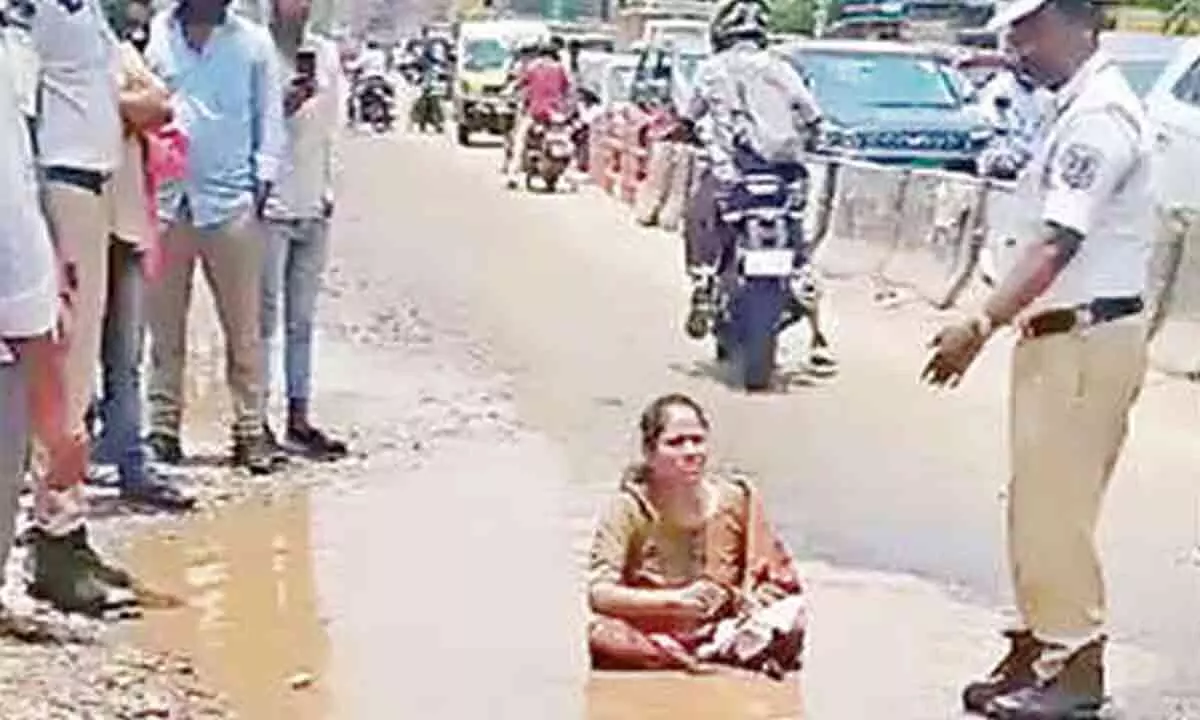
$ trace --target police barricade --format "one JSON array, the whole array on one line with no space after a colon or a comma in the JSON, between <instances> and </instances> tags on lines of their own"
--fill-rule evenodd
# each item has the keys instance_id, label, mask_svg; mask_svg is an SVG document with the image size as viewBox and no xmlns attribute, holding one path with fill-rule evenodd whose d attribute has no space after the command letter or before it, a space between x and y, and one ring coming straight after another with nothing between
<instances>
[{"instance_id":1,"label":"police barricade","mask_svg":"<svg viewBox=\"0 0 1200 720\"><path fill-rule=\"evenodd\" d=\"M1150 265L1148 296L1148 312L1150 320L1150 362L1152 367L1168 375L1200 381L1200 213L1186 210L1160 210L1158 227Z\"/></svg>"},{"instance_id":2,"label":"police barricade","mask_svg":"<svg viewBox=\"0 0 1200 720\"><path fill-rule=\"evenodd\" d=\"M837 165L833 175L834 191L829 210L828 227L814 253L813 260L822 271L834 277L860 275L878 276L895 247L901 227L901 215L909 173L877 164L839 158L831 161Z\"/></svg>"},{"instance_id":3,"label":"police barricade","mask_svg":"<svg viewBox=\"0 0 1200 720\"><path fill-rule=\"evenodd\" d=\"M967 286L975 271L985 235L983 224L988 188L986 183L968 175L942 171L913 169L907 171L907 182L903 182L903 196L897 212L897 232L891 253L881 269L882 280L887 284L908 289L936 307L949 308Z\"/></svg>"},{"instance_id":4,"label":"police barricade","mask_svg":"<svg viewBox=\"0 0 1200 720\"><path fill-rule=\"evenodd\" d=\"M658 215L658 225L667 231L674 231L680 228L686 211L688 197L691 190L696 161L696 154L690 146L680 143L671 143L673 158L670 174L667 179L667 188Z\"/></svg>"},{"instance_id":5,"label":"police barricade","mask_svg":"<svg viewBox=\"0 0 1200 720\"><path fill-rule=\"evenodd\" d=\"M809 183L805 209L805 237L813 251L819 247L826 239L832 226L832 210L837 188L836 180L838 165L821 156L812 156L806 163L809 173Z\"/></svg>"},{"instance_id":6,"label":"police barricade","mask_svg":"<svg viewBox=\"0 0 1200 720\"><path fill-rule=\"evenodd\" d=\"M635 221L647 226L657 225L667 230L673 231L679 228L689 193L695 156L692 147L678 142L661 141L652 143L649 149L645 178L638 188L634 203Z\"/></svg>"}]
</instances>

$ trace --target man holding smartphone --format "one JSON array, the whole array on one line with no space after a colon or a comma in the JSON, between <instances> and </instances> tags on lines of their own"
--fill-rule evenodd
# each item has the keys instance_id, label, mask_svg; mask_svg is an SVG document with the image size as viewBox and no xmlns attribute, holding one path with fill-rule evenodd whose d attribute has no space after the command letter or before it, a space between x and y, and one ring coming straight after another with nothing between
<instances>
[{"instance_id":1,"label":"man holding smartphone","mask_svg":"<svg viewBox=\"0 0 1200 720\"><path fill-rule=\"evenodd\" d=\"M327 255L329 224L333 211L334 143L337 129L340 66L336 44L307 28L312 0L275 0L271 28L285 78L290 70L291 79L284 96L285 138L278 182L268 200L265 212L268 239L263 278L261 325L264 354L264 407L270 391L274 355L272 347L282 313L284 321L284 359L287 399L286 429L283 438L286 448L320 461L338 459L347 455L345 443L332 438L312 423L310 415L312 344L316 303ZM275 437L268 426L266 434Z\"/></svg>"}]
</instances>

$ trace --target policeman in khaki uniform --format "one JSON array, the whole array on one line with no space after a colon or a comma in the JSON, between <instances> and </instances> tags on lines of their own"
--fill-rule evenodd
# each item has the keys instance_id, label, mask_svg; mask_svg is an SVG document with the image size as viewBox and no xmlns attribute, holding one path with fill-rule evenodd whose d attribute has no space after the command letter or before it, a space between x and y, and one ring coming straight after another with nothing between
<instances>
[{"instance_id":1,"label":"policeman in khaki uniform","mask_svg":"<svg viewBox=\"0 0 1200 720\"><path fill-rule=\"evenodd\" d=\"M1016 0L997 14L992 26L1006 31L1018 67L1054 93L1053 113L1016 190L1029 216L1021 219L1019 259L973 319L945 328L933 341L934 352L923 372L932 385L955 387L996 328L1012 324L1020 336L1013 357L1010 400L1012 469L1008 513L1009 556L1021 626L1006 633L1012 648L990 677L965 688L966 709L1000 719L1045 720L1094 717L1104 709L1105 590L1094 536L1104 494L1126 436L1128 416L1142 384L1146 366L1146 328L1142 310L1152 224L1149 161L1150 135L1140 103L1113 62L1096 48L1100 14L1085 0Z\"/></svg>"}]
</instances>

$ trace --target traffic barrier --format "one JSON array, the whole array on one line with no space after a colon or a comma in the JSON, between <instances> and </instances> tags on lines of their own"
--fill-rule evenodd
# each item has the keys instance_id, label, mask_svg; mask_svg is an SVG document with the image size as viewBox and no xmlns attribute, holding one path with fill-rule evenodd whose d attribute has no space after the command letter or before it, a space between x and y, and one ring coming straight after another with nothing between
<instances>
[{"instance_id":1,"label":"traffic barrier","mask_svg":"<svg viewBox=\"0 0 1200 720\"><path fill-rule=\"evenodd\" d=\"M665 202L671 176L675 150L670 143L662 142L650 145L646 167L645 180L637 187L634 204L634 217L638 223L649 226L658 223L660 210Z\"/></svg>"},{"instance_id":2,"label":"traffic barrier","mask_svg":"<svg viewBox=\"0 0 1200 720\"><path fill-rule=\"evenodd\" d=\"M619 156L619 172L617 194L622 201L628 204L634 203L638 188L645 176L648 157L648 149L644 143L647 130L651 124L653 118L643 111L636 109L628 109L616 130L615 135Z\"/></svg>"},{"instance_id":3,"label":"traffic barrier","mask_svg":"<svg viewBox=\"0 0 1200 720\"><path fill-rule=\"evenodd\" d=\"M936 308L949 308L966 288L975 271L984 237L981 228L988 190L987 184L969 176L932 170L909 170L899 211L899 228L894 246L881 271L883 282L912 290Z\"/></svg>"},{"instance_id":4,"label":"traffic barrier","mask_svg":"<svg viewBox=\"0 0 1200 720\"><path fill-rule=\"evenodd\" d=\"M806 239L813 251L821 245L829 234L831 228L832 211L837 189L837 177L838 164L815 159L808 163L809 175L809 188L805 208L804 230Z\"/></svg>"},{"instance_id":5,"label":"traffic barrier","mask_svg":"<svg viewBox=\"0 0 1200 720\"><path fill-rule=\"evenodd\" d=\"M694 156L691 146L676 142L660 141L652 143L649 149L645 178L638 187L634 204L635 220L645 226L657 225L669 231L677 230L680 225L689 193Z\"/></svg>"},{"instance_id":6,"label":"traffic barrier","mask_svg":"<svg viewBox=\"0 0 1200 720\"><path fill-rule=\"evenodd\" d=\"M658 218L659 225L664 229L673 232L681 227L692 182L696 157L691 147L680 143L672 143L671 148L673 160L667 186L667 191Z\"/></svg>"},{"instance_id":7,"label":"traffic barrier","mask_svg":"<svg viewBox=\"0 0 1200 720\"><path fill-rule=\"evenodd\" d=\"M960 173L889 166L839 157L813 156L809 158L810 179L805 217L805 233L813 247L814 264L830 276L867 276L880 285L907 288L929 304L942 309L952 307L985 268L994 280L1006 275L1015 258L1015 239L1027 230L1028 215L1012 183L984 180ZM1200 381L1200 212L1175 209L1161 212L1150 263L1147 299L1151 366L1169 375ZM667 142L653 145L650 174L639 198L639 219L674 228L693 189L695 153L689 148ZM628 128L615 142L612 154L619 157L622 181L641 170L636 150L631 153L629 139L639 137Z\"/></svg>"},{"instance_id":8,"label":"traffic barrier","mask_svg":"<svg viewBox=\"0 0 1200 720\"><path fill-rule=\"evenodd\" d=\"M1148 298L1148 312L1150 320L1150 365L1165 374L1195 381L1200 379L1200 213L1183 210L1164 210L1159 212L1159 226L1152 254Z\"/></svg>"},{"instance_id":9,"label":"traffic barrier","mask_svg":"<svg viewBox=\"0 0 1200 720\"><path fill-rule=\"evenodd\" d=\"M821 270L832 276L863 275L878 276L895 246L901 228L900 222L909 174L876 164L837 159L836 182L827 235L814 251L814 261Z\"/></svg>"}]
</instances>

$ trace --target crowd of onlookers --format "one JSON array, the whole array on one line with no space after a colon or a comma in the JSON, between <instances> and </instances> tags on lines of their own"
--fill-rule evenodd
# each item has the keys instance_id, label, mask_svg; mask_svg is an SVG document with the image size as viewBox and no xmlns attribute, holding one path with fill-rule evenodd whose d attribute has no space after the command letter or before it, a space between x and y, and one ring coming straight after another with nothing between
<instances>
[{"instance_id":1,"label":"crowd of onlookers","mask_svg":"<svg viewBox=\"0 0 1200 720\"><path fill-rule=\"evenodd\" d=\"M231 429L233 464L257 475L273 474L293 453L324 461L346 456L347 446L315 425L310 413L313 317L329 240L341 69L336 45L309 28L310 0L276 0L266 27L231 12L228 0L178 0L157 13L146 0L0 0L0 373L0 565L10 553L23 480L32 478L31 595L66 610L96 613L136 600L133 577L101 559L88 540L84 486L114 476L122 503L173 513L190 510L195 502L166 469L186 458L181 438L189 311L197 265L211 290L225 343L226 373L234 417ZM287 417L276 428L268 421L274 342L282 320ZM145 392L141 380L143 361L148 369Z\"/></svg>"}]
</instances>

